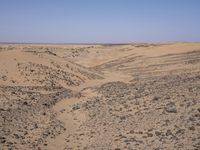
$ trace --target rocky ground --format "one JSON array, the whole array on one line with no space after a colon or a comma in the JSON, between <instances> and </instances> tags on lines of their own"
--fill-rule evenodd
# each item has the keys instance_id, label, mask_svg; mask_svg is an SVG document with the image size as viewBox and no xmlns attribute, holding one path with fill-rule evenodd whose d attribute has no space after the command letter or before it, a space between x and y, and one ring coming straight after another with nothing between
<instances>
[{"instance_id":1,"label":"rocky ground","mask_svg":"<svg viewBox=\"0 0 200 150\"><path fill-rule=\"evenodd\" d=\"M113 45L1 45L0 54L0 149L18 149L22 150L31 149L43 149L52 150L56 149L65 150L121 150L125 149L130 150L144 150L148 149L153 150L200 150L200 43L163 43L161 44L135 44Z\"/></svg>"}]
</instances>

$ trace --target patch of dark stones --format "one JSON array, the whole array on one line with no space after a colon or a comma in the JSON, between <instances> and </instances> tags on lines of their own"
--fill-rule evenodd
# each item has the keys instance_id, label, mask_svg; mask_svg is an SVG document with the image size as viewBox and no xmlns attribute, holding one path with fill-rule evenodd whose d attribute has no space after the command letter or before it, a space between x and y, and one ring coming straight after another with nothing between
<instances>
[{"instance_id":1,"label":"patch of dark stones","mask_svg":"<svg viewBox=\"0 0 200 150\"><path fill-rule=\"evenodd\" d=\"M51 109L51 107L64 98L68 98L79 95L69 90L61 87L33 86L0 86L0 147L3 149L44 149L42 148L45 144L45 139L48 137L53 138L58 135L62 133L65 129L63 125L60 121L56 119L56 115ZM47 94L42 93L39 91L45 91Z\"/></svg>"},{"instance_id":2,"label":"patch of dark stones","mask_svg":"<svg viewBox=\"0 0 200 150\"><path fill-rule=\"evenodd\" d=\"M79 130L85 139L90 139L92 130L95 130L92 135L92 142L88 143L87 149L97 149L104 145L110 145L105 149L111 149L112 146L120 145L118 149L129 149L134 148L139 149L143 149L145 144L150 144L152 149L165 149L170 146L174 149L183 149L189 146L183 144L185 138L190 144L188 149L193 149L198 148L198 142L194 142L199 138L200 124L200 111L198 107L198 99L200 99L200 87L199 89L200 80L198 80L198 72L196 73L190 73L175 75L168 75L154 78L146 79L140 82L129 83L119 82L110 82L96 88L95 90L99 92L98 96L92 98L87 101L74 105L72 112L81 110L89 112L89 119L81 126ZM123 138L116 138L120 133L124 133ZM73 142L78 135L75 135L69 140ZM145 126L144 122L149 122ZM81 143L82 139L77 140ZM187 105L189 101L191 104ZM197 99L195 101L191 99ZM106 141L104 140L106 136Z\"/></svg>"}]
</instances>

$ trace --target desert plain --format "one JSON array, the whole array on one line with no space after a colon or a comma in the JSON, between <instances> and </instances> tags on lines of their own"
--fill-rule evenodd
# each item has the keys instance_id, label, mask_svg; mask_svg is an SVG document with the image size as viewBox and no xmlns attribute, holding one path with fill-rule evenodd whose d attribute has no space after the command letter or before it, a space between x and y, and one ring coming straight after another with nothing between
<instances>
[{"instance_id":1,"label":"desert plain","mask_svg":"<svg viewBox=\"0 0 200 150\"><path fill-rule=\"evenodd\" d=\"M200 150L200 43L191 43L177 42L175 43L162 43L150 44L146 43L114 44L0 44L0 150L116 150Z\"/></svg>"}]
</instances>

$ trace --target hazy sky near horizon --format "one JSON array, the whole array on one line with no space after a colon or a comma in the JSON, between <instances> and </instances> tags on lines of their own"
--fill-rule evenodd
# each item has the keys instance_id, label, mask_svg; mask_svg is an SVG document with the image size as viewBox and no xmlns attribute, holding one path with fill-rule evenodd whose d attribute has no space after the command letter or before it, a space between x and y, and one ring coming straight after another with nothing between
<instances>
[{"instance_id":1,"label":"hazy sky near horizon","mask_svg":"<svg viewBox=\"0 0 200 150\"><path fill-rule=\"evenodd\" d=\"M67 43L108 43L139 42L183 41L200 41L200 0L0 0L0 42L18 42Z\"/></svg>"}]
</instances>

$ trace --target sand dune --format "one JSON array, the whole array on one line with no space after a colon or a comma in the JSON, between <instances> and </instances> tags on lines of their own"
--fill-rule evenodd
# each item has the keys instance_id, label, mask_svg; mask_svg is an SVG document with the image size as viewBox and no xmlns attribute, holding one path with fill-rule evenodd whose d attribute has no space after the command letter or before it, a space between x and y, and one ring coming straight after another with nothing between
<instances>
[{"instance_id":1,"label":"sand dune","mask_svg":"<svg viewBox=\"0 0 200 150\"><path fill-rule=\"evenodd\" d=\"M51 45L17 44L0 44L0 149L14 149L25 150L29 149L66 150L95 150L109 149L118 150L126 149L131 150L137 149L142 150L150 149L154 150L173 149L189 150L200 149L200 43L177 43L141 44L124 44L114 45L110 44L82 45Z\"/></svg>"}]
</instances>

